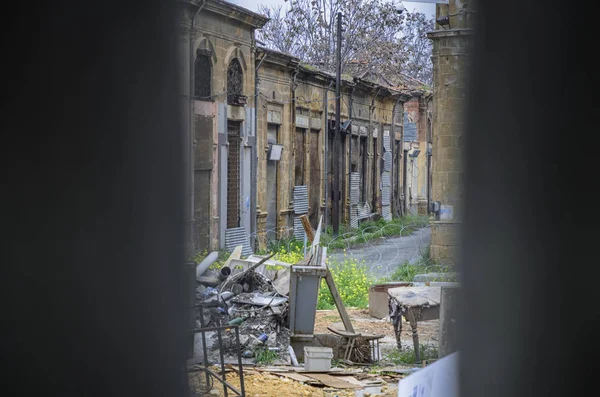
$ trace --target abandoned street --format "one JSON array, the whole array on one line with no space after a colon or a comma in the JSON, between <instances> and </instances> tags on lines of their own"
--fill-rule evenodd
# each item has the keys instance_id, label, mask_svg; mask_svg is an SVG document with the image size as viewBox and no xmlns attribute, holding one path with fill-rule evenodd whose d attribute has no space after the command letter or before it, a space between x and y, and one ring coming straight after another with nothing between
<instances>
[{"instance_id":1,"label":"abandoned street","mask_svg":"<svg viewBox=\"0 0 600 397\"><path fill-rule=\"evenodd\" d=\"M335 260L342 261L345 255L356 259L359 263L363 262L371 271L374 276L379 279L389 277L399 265L406 262L413 263L419 260L424 252L430 244L431 234L431 230L428 226L416 231L408 236L391 237L373 240L361 246L350 248L345 251L341 250L337 250L328 256Z\"/></svg>"}]
</instances>

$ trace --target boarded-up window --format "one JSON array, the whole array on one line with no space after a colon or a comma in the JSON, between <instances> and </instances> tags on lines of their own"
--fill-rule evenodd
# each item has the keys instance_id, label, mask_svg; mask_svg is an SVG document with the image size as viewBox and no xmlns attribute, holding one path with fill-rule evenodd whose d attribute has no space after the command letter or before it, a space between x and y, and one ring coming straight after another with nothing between
<instances>
[{"instance_id":1,"label":"boarded-up window","mask_svg":"<svg viewBox=\"0 0 600 397\"><path fill-rule=\"evenodd\" d=\"M295 162L295 186L300 186L305 184L304 171L304 164L305 153L304 149L305 141L305 130L297 127L295 135L295 145L294 152Z\"/></svg>"},{"instance_id":2,"label":"boarded-up window","mask_svg":"<svg viewBox=\"0 0 600 397\"><path fill-rule=\"evenodd\" d=\"M378 147L378 142L377 138L373 138L373 145L372 149L373 153L372 172L372 190L371 188L372 194L372 208L375 209L377 205L377 197L379 189L377 182L377 176L379 171L378 162L379 164Z\"/></svg>"},{"instance_id":3,"label":"boarded-up window","mask_svg":"<svg viewBox=\"0 0 600 397\"><path fill-rule=\"evenodd\" d=\"M240 213L239 209L240 191L240 127L239 123L228 122L228 141L227 178L227 228L234 228L240 226Z\"/></svg>"},{"instance_id":4,"label":"boarded-up window","mask_svg":"<svg viewBox=\"0 0 600 397\"><path fill-rule=\"evenodd\" d=\"M244 82L243 77L243 71L240 63L235 57L230 63L228 67L227 76L227 100L228 104L234 104L238 96L242 95Z\"/></svg>"},{"instance_id":5,"label":"boarded-up window","mask_svg":"<svg viewBox=\"0 0 600 397\"><path fill-rule=\"evenodd\" d=\"M212 67L211 61L208 55L199 52L196 57L194 68L194 95L196 99L205 100L211 100L211 89Z\"/></svg>"},{"instance_id":6,"label":"boarded-up window","mask_svg":"<svg viewBox=\"0 0 600 397\"><path fill-rule=\"evenodd\" d=\"M360 173L361 177L360 190L361 188L360 195L360 199L361 203L367 202L367 186L368 186L367 182L368 172L367 174L368 166L367 139L367 137L360 137L360 146L359 150L360 152L361 166Z\"/></svg>"},{"instance_id":7,"label":"boarded-up window","mask_svg":"<svg viewBox=\"0 0 600 397\"><path fill-rule=\"evenodd\" d=\"M320 135L318 130L311 130L310 135L310 176L309 199L309 218L311 225L315 230L318 226L318 222L320 203L321 181L321 163L320 159L321 155L320 146Z\"/></svg>"}]
</instances>

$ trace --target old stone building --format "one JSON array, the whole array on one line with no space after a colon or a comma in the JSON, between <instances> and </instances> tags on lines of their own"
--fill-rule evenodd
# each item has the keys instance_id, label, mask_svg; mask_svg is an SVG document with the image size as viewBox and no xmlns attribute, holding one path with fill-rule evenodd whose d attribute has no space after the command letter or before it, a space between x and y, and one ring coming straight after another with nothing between
<instances>
[{"instance_id":1,"label":"old stone building","mask_svg":"<svg viewBox=\"0 0 600 397\"><path fill-rule=\"evenodd\" d=\"M433 42L433 50L432 54L434 82L432 201L436 203L435 219L431 222L432 232L430 253L433 259L445 263L455 263L459 253L459 241L462 212L463 173L462 158L462 138L464 127L464 102L467 89L466 82L468 59L472 30L469 23L469 16L471 12L466 1L450 0L448 4L436 4L436 18L439 22L435 30L428 35Z\"/></svg>"},{"instance_id":2,"label":"old stone building","mask_svg":"<svg viewBox=\"0 0 600 397\"><path fill-rule=\"evenodd\" d=\"M431 96L422 83L403 77L401 84L384 81L374 76L348 77L342 78L341 125L348 125L337 158L333 155L335 120L335 76L303 64L298 58L259 47L257 83L257 105L258 113L257 146L261 148L258 161L258 245L264 247L268 240L294 235L302 239L303 233L299 217L306 213L315 229L322 214L325 227L331 223L331 186L334 161L339 161L341 179L341 222L356 227L360 221L380 217L390 220L393 214L402 215L406 213L404 198L407 184L423 193L424 200L423 211L427 211L427 176L409 181L405 173L404 104L415 100L417 113L411 117L415 133L413 145L426 148L430 140L427 117ZM427 171L427 157L426 153L419 159Z\"/></svg>"},{"instance_id":3,"label":"old stone building","mask_svg":"<svg viewBox=\"0 0 600 397\"><path fill-rule=\"evenodd\" d=\"M248 238L255 229L256 185L255 175L256 139L254 117L255 98L254 93L256 45L254 31L266 23L268 18L222 0L207 0L199 2L189 1L183 22L189 25L189 49L186 57L191 61L189 65L191 109L193 122L190 127L194 139L193 150L193 202L195 226L194 232L196 249L215 248L235 245ZM247 243L245 252L250 251Z\"/></svg>"},{"instance_id":4,"label":"old stone building","mask_svg":"<svg viewBox=\"0 0 600 397\"><path fill-rule=\"evenodd\" d=\"M341 121L345 129L338 156L333 156L333 132L335 128L335 76L316 69L289 55L257 47L254 33L268 21L265 17L222 0L186 1L182 21L182 51L186 60L182 89L191 136L190 151L191 170L190 203L195 250L230 248L243 243L245 254L257 248L264 248L269 240L303 235L299 217L306 213L315 229L322 214L325 225L331 224L331 186L334 161L340 162L341 222L353 226L364 220L380 217L391 219L393 215L402 215L428 191L421 177L411 178L406 177L406 144L404 137L404 123L414 123L415 137L409 144L424 149L428 143L427 125L428 91L422 84L403 78L393 82L376 76L344 77L342 82ZM414 102L417 110L405 118L404 106ZM424 154L415 158L420 162L413 168L423 167ZM414 193L415 200L404 202Z\"/></svg>"}]
</instances>

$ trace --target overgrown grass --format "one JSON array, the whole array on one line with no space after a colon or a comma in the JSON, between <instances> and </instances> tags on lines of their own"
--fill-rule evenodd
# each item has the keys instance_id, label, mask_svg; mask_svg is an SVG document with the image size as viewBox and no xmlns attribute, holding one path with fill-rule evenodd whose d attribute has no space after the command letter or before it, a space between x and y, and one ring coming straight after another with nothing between
<instances>
[{"instance_id":1,"label":"overgrown grass","mask_svg":"<svg viewBox=\"0 0 600 397\"><path fill-rule=\"evenodd\" d=\"M343 260L338 261L329 256L327 263L342 301L347 308L359 308L363 309L368 307L368 292L369 288L375 281L364 262L358 262L355 258L344 256ZM335 305L333 298L325 280L322 279L318 295L317 309L333 309Z\"/></svg>"},{"instance_id":2,"label":"overgrown grass","mask_svg":"<svg viewBox=\"0 0 600 397\"><path fill-rule=\"evenodd\" d=\"M219 269L223 266L225 262L230 256L231 252L227 250L218 250L218 260L209 266L209 269ZM190 259L192 261L198 265L208 256L209 252L207 249L203 251L199 251L193 254Z\"/></svg>"},{"instance_id":3,"label":"overgrown grass","mask_svg":"<svg viewBox=\"0 0 600 397\"><path fill-rule=\"evenodd\" d=\"M284 239L269 242L266 250L257 251L257 255L268 255L275 252L275 254L272 259L292 264L295 264L304 258L304 242L293 238L289 239Z\"/></svg>"},{"instance_id":4,"label":"overgrown grass","mask_svg":"<svg viewBox=\"0 0 600 397\"><path fill-rule=\"evenodd\" d=\"M268 350L268 348L262 347L254 349L255 357L255 363L261 365L269 365L273 363L279 356L276 351Z\"/></svg>"},{"instance_id":5,"label":"overgrown grass","mask_svg":"<svg viewBox=\"0 0 600 397\"><path fill-rule=\"evenodd\" d=\"M258 251L257 250L256 255L270 255L271 253L275 253L272 259L288 263L294 264L304 258L304 247L303 242L292 238L293 239L285 239L270 242L266 250ZM220 269L231 254L231 251L227 250L218 250L218 260L212 264L208 269ZM198 251L191 256L190 260L197 264L198 264L211 253L207 250L202 251ZM266 269L273 270L284 268L280 266L274 266L269 265Z\"/></svg>"},{"instance_id":6,"label":"overgrown grass","mask_svg":"<svg viewBox=\"0 0 600 397\"><path fill-rule=\"evenodd\" d=\"M356 230L345 225L341 226L337 237L333 236L331 227L328 227L321 236L321 245L334 249L350 248L354 246L366 243L376 239L399 236L409 235L418 229L427 226L429 221L427 216L408 216L400 218L396 218L389 222L382 219L375 221L368 221L361 223Z\"/></svg>"},{"instance_id":7,"label":"overgrown grass","mask_svg":"<svg viewBox=\"0 0 600 397\"><path fill-rule=\"evenodd\" d=\"M398 365L409 365L417 363L416 358L415 351L413 347L409 347L400 351L396 349L390 352L383 357L383 361L389 362ZM438 359L438 355L439 356L437 347L435 345L425 344L420 344L419 347L420 357L421 361L431 360Z\"/></svg>"},{"instance_id":8,"label":"overgrown grass","mask_svg":"<svg viewBox=\"0 0 600 397\"><path fill-rule=\"evenodd\" d=\"M437 263L430 257L429 246L427 246L419 260L412 264L406 261L399 265L390 276L380 279L379 282L393 282L406 281L411 282L417 274L434 273L449 273L454 271L453 266ZM433 280L435 281L457 281L453 278L447 277L440 277Z\"/></svg>"}]
</instances>

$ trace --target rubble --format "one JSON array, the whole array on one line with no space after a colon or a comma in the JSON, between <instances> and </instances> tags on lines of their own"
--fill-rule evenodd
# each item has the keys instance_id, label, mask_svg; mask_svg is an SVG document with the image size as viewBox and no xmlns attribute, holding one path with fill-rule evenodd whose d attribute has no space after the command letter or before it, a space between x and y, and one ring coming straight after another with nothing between
<instances>
[{"instance_id":1,"label":"rubble","mask_svg":"<svg viewBox=\"0 0 600 397\"><path fill-rule=\"evenodd\" d=\"M237 363L239 351L245 364L252 364L257 356L256 351L260 349L268 349L277 353L278 357L274 364L289 364L291 360L288 348L290 344L290 332L288 328L288 297L280 292L269 278L256 269L270 257L256 261L234 260L238 264L233 271L231 267L224 267L217 271L210 269L197 276L198 286L196 292L196 300L201 309L197 320L198 328L204 328L237 325L239 332L239 348L236 342L236 334L231 328L221 332L221 343L225 363ZM206 332L206 347L209 364L220 364L219 339L218 332ZM204 355L201 337L195 337L195 355ZM245 264L246 269L238 269L240 262Z\"/></svg>"}]
</instances>

